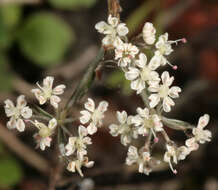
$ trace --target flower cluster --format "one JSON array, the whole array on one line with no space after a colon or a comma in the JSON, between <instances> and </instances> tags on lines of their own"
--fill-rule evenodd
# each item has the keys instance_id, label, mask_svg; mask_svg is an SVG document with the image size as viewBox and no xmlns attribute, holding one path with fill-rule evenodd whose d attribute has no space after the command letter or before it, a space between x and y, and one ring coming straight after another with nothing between
<instances>
[{"instance_id":1,"label":"flower cluster","mask_svg":"<svg viewBox=\"0 0 218 190\"><path fill-rule=\"evenodd\" d=\"M123 33L122 38L117 32L113 32L113 46L110 42L110 48L113 48L115 56L113 59L117 61L117 65L123 71L126 79L130 81L130 86L132 90L136 91L136 94L140 95L145 103L146 107L142 108L138 107L136 111L138 113L134 116L128 116L125 110L121 112L117 111L117 118L120 124L112 124L109 126L110 132L112 136L120 136L121 142L124 146L129 145L126 161L127 165L138 164L140 173L144 173L148 175L159 162L152 157L151 154L151 144L157 143L161 134L166 142L166 151L163 157L163 161L168 163L173 172L177 171L173 168L173 164L177 164L179 160L184 160L192 151L197 149L200 143L204 143L211 140L211 132L203 129L208 123L210 117L206 114L199 119L198 126L194 129L192 125L189 126L192 130L193 137L187 139L185 145L179 146L173 141L170 139L163 126L169 127L173 128L174 125L184 130L184 127L178 126L178 122L183 123L178 120L171 119L170 127L162 120L164 112L170 112L175 103L173 99L178 98L182 88L173 85L174 77L170 75L168 71L163 71L160 75L158 69L168 64L176 71L177 66L172 65L167 58L173 51L172 45L181 42L185 43L186 42L185 38L173 41L168 39L168 32L159 36L156 35L156 30L152 23L146 22L144 25L142 32L136 39L142 39L143 43L137 43L137 41L129 41L127 37L128 29L125 29L125 34ZM101 33L106 35L102 41L103 46L109 47L108 43L105 43L105 38L109 38L105 22L100 22L96 24L96 29ZM132 140L140 137L145 138L145 145L138 149L133 145L134 141ZM110 16L109 16L108 20L116 20L116 26L118 26L119 22L118 18ZM145 50L150 53L145 54ZM123 26L126 24L119 23Z\"/></svg>"},{"instance_id":2,"label":"flower cluster","mask_svg":"<svg viewBox=\"0 0 218 190\"><path fill-rule=\"evenodd\" d=\"M94 164L94 162L88 160L88 157L86 157L87 153L87 149L86 151L87 145L93 144L92 143L91 138L86 135L88 135L88 131L87 130L84 126L80 125L78 129L78 132L79 136L77 137L70 137L68 141L68 143L65 147L66 150L64 155L73 157L73 160L70 160L68 164L67 169L72 172L74 172L77 170L80 175L83 176L81 169L82 166L88 167L92 167Z\"/></svg>"},{"instance_id":3,"label":"flower cluster","mask_svg":"<svg viewBox=\"0 0 218 190\"><path fill-rule=\"evenodd\" d=\"M88 100L85 104L85 110L80 111L82 115L78 120L83 124L89 124L87 128L81 125L78 126L78 136L72 136L71 132L66 128L65 123L66 118L62 118L63 116L60 110L59 105L62 99L58 96L64 93L65 85L59 85L53 88L54 77L48 76L43 81L43 85L41 86L37 83L38 88L30 90L34 94L40 105L45 104L49 100L50 104L55 110L55 116L47 112L41 108L37 106L33 110L28 106L24 95L20 95L17 99L16 107L11 100L7 99L5 102L5 109L6 115L11 119L7 122L7 126L10 130L15 128L22 133L25 129L25 125L31 125L35 127L37 131L33 136L36 143L36 148L40 148L43 152L46 147L50 147L52 142L53 136L57 135L58 140L59 144L58 145L60 152L60 156L63 160L67 162L67 170L73 172L77 171L82 177L83 175L81 168L83 166L90 168L94 165L94 161L89 161L87 154L87 145L92 144L92 139L87 135L91 135L97 132L97 127L102 127L102 121L104 117L104 112L107 110L108 104L106 101L101 101L96 109L94 101L89 97ZM64 139L66 139L67 135L69 135L68 142L61 141ZM62 133L65 136L61 137ZM65 113L65 110L62 111Z\"/></svg>"},{"instance_id":4,"label":"flower cluster","mask_svg":"<svg viewBox=\"0 0 218 190\"><path fill-rule=\"evenodd\" d=\"M174 167L180 160L184 160L191 152L199 148L199 144L203 144L210 141L212 136L210 131L204 129L210 121L208 113L200 117L197 127L182 121L165 117L164 112L170 112L175 103L174 99L179 97L181 91L180 87L173 85L174 77L170 75L168 71L159 72L160 68L166 65L170 65L175 71L178 66L174 66L168 61L167 56L173 52L173 44L180 42L186 43L186 39L181 39L173 41L168 39L168 33L157 36L155 28L152 23L146 22L141 33L136 38L129 42L127 35L129 31L125 23L121 23L119 18L109 15L107 23L102 21L94 25L98 32L105 35L102 41L105 50L110 49L114 50L114 60L111 62L116 62L118 67L123 71L126 79L130 81L130 88L136 92L142 99L146 107L137 107L135 114L129 116L126 111L117 111L117 116L118 124L111 124L109 127L111 136L120 136L121 145L129 146L126 161L127 165L138 164L138 171L147 175L161 162L153 156L152 149L158 142L162 142L166 150L162 157L162 161L167 163L174 173L178 173ZM60 95L62 95L66 86L62 84L53 88L54 77L48 76L43 79L42 85L37 83L38 88L31 90L41 106L47 102L54 108L54 113L49 113L35 104L34 110L28 106L24 95L20 95L17 99L16 107L12 101L7 99L4 106L6 115L10 118L6 125L10 129L16 129L22 133L27 125L34 126L37 131L33 136L39 148L44 151L46 147L51 147L52 137L57 135L58 144L61 160L65 161L67 165L67 169L72 172L77 172L83 177L82 167L92 167L95 161L89 161L87 149L88 145L92 144L92 140L89 136L96 133L103 124L104 115L108 107L108 102L102 100L97 106L90 97L84 104L85 109L80 111L81 116L78 119L81 124L78 127L78 136L73 135L70 127L78 120L69 114L69 108L73 100L78 103L81 96L72 96L63 109L60 105L61 100ZM188 138L183 145L179 145L175 142L171 140L166 131L165 127L184 131ZM79 87L79 95L83 94L87 87L82 84ZM94 70L88 70L84 77L88 75L92 77ZM140 137L143 141L143 145L137 149L140 141L136 142ZM186 133L190 128L193 134ZM142 39L142 44L137 41Z\"/></svg>"}]
</instances>

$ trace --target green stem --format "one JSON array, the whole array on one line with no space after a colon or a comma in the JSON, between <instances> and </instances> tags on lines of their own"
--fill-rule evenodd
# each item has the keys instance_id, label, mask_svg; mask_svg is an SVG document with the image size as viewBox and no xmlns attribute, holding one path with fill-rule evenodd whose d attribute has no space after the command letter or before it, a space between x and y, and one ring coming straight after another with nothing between
<instances>
[{"instance_id":1,"label":"green stem","mask_svg":"<svg viewBox=\"0 0 218 190\"><path fill-rule=\"evenodd\" d=\"M102 59L103 59L105 52L104 48L102 46L98 53L96 57L89 65L86 71L83 76L82 80L81 80L73 93L69 99L65 107L66 112L78 101L82 98L84 94L86 94L92 83L95 77L95 70L99 64Z\"/></svg>"},{"instance_id":2,"label":"green stem","mask_svg":"<svg viewBox=\"0 0 218 190\"><path fill-rule=\"evenodd\" d=\"M163 125L167 125L166 126L175 130L182 130L184 131L188 129L193 129L193 126L190 124L186 122L180 120L165 118L167 117L162 116L162 118L161 118L163 123L165 124Z\"/></svg>"},{"instance_id":3,"label":"green stem","mask_svg":"<svg viewBox=\"0 0 218 190\"><path fill-rule=\"evenodd\" d=\"M143 101L147 108L150 108L149 104L148 93L147 95L147 90L144 89L140 94L141 97Z\"/></svg>"},{"instance_id":4,"label":"green stem","mask_svg":"<svg viewBox=\"0 0 218 190\"><path fill-rule=\"evenodd\" d=\"M38 106L36 105L34 105L35 108L37 112L45 116L45 117L52 118L53 118L53 116Z\"/></svg>"}]
</instances>

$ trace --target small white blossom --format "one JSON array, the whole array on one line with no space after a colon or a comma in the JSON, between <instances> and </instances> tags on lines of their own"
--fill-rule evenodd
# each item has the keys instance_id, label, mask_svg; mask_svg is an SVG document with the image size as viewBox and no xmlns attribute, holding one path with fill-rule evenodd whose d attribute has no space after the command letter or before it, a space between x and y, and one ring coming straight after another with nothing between
<instances>
[{"instance_id":1,"label":"small white blossom","mask_svg":"<svg viewBox=\"0 0 218 190\"><path fill-rule=\"evenodd\" d=\"M32 111L27 105L27 101L26 103L25 97L24 95L20 95L17 99L17 103L16 106L14 105L12 101L8 99L4 101L5 105L6 106L4 106L7 117L10 117L10 119L7 123L7 127L10 129L12 129L16 128L18 131L23 132L25 129L25 124L23 119L30 119L28 118L32 117Z\"/></svg>"},{"instance_id":2,"label":"small white blossom","mask_svg":"<svg viewBox=\"0 0 218 190\"><path fill-rule=\"evenodd\" d=\"M115 60L119 60L118 62L118 66L123 67L125 67L129 65L138 53L139 51L139 49L135 46L130 43L123 43L122 40L119 39L117 42L115 52Z\"/></svg>"},{"instance_id":3,"label":"small white blossom","mask_svg":"<svg viewBox=\"0 0 218 190\"><path fill-rule=\"evenodd\" d=\"M157 50L155 53L155 54L161 58L161 65L166 65L164 64L168 63L167 59L163 56L171 54L173 51L171 44L173 43L172 41L168 41L168 33L164 33L166 34L161 35L155 45L155 46Z\"/></svg>"},{"instance_id":4,"label":"small white blossom","mask_svg":"<svg viewBox=\"0 0 218 190\"><path fill-rule=\"evenodd\" d=\"M143 31L142 32L144 41L149 45L150 45L154 44L155 40L156 29L154 27L152 23L148 22L146 22L143 28Z\"/></svg>"},{"instance_id":5,"label":"small white blossom","mask_svg":"<svg viewBox=\"0 0 218 190\"><path fill-rule=\"evenodd\" d=\"M166 146L167 150L164 155L164 161L168 163L170 167L174 174L175 173L176 175L177 171L173 168L172 163L172 162L176 164L177 164L179 160L183 160L185 159L187 155L189 155L191 151L185 146L182 146L177 148L176 146L172 146L167 144Z\"/></svg>"},{"instance_id":6,"label":"small white blossom","mask_svg":"<svg viewBox=\"0 0 218 190\"><path fill-rule=\"evenodd\" d=\"M84 166L88 168L92 167L94 165L94 161L90 161L89 162L88 157L84 157L82 160L78 159L79 160L70 161L67 167L67 170L71 172L76 172L76 171L81 175L79 176L83 177L83 173L82 172L81 167Z\"/></svg>"},{"instance_id":7,"label":"small white blossom","mask_svg":"<svg viewBox=\"0 0 218 190\"><path fill-rule=\"evenodd\" d=\"M199 146L198 143L204 144L204 143L208 141L208 142L211 141L212 134L211 133L209 130L204 130L204 129L207 125L209 122L209 116L210 115L206 114L205 115L199 118L198 124L196 128L193 128L192 132L194 136L195 137L189 138L191 139L186 140L186 145L190 148L191 152L193 150L197 150Z\"/></svg>"},{"instance_id":8,"label":"small white blossom","mask_svg":"<svg viewBox=\"0 0 218 190\"><path fill-rule=\"evenodd\" d=\"M174 174L175 173L176 175L177 171L173 168L172 163L173 161L176 165L178 161L176 147L174 146L166 145L167 150L164 155L164 161L168 163L170 167Z\"/></svg>"},{"instance_id":9,"label":"small white blossom","mask_svg":"<svg viewBox=\"0 0 218 190\"><path fill-rule=\"evenodd\" d=\"M39 129L38 133L34 134L34 136L33 136L35 139L37 144L37 148L40 147L40 149L44 151L46 146L49 147L50 147L50 142L51 144L52 138L50 136L53 134L55 129L57 125L57 120L54 118L50 120L48 125L47 127L44 123L38 122L36 119L33 123L31 120L32 124L33 124Z\"/></svg>"},{"instance_id":10,"label":"small white blossom","mask_svg":"<svg viewBox=\"0 0 218 190\"><path fill-rule=\"evenodd\" d=\"M126 36L129 30L127 28L125 23L119 23L119 19L116 17L112 17L112 15L109 15L108 19L108 23L104 22L105 21L98 22L95 26L95 28L98 32L106 35L103 39L102 41L103 45L108 46L115 46L116 41L121 37L122 37Z\"/></svg>"},{"instance_id":11,"label":"small white blossom","mask_svg":"<svg viewBox=\"0 0 218 190\"><path fill-rule=\"evenodd\" d=\"M87 152L87 149L86 151L87 145L92 144L91 139L91 138L86 135L88 135L88 131L87 130L84 126L80 125L78 131L79 136L77 137L69 137L69 140L67 145L65 146L66 150L65 155L68 156L72 155L75 151L77 154L77 158L80 160L82 160L85 154L86 156Z\"/></svg>"},{"instance_id":12,"label":"small white blossom","mask_svg":"<svg viewBox=\"0 0 218 190\"><path fill-rule=\"evenodd\" d=\"M40 147L41 150L44 151L46 147L50 147L50 146L52 139L51 137L42 137L37 133L35 134L33 135L35 136L33 136L37 144L36 148Z\"/></svg>"},{"instance_id":13,"label":"small white blossom","mask_svg":"<svg viewBox=\"0 0 218 190\"><path fill-rule=\"evenodd\" d=\"M50 100L51 105L55 108L58 108L58 103L62 100L56 95L60 95L63 94L64 90L66 86L62 84L63 85L59 85L54 88L52 88L54 79L54 77L48 76L43 81L43 86L40 86L37 82L39 89L32 89L32 94L33 92L35 96L38 100L40 104L41 105L45 104L47 100Z\"/></svg>"},{"instance_id":14,"label":"small white blossom","mask_svg":"<svg viewBox=\"0 0 218 190\"><path fill-rule=\"evenodd\" d=\"M162 84L156 83L151 84L148 89L151 92L155 92L155 93L150 95L149 97L150 103L150 107L153 108L161 101L159 100L163 100L162 106L163 104L163 110L166 112L170 112L171 110L171 106L174 106L175 104L172 98L178 98L181 91L181 89L180 88L176 86L170 87L172 85L174 78L175 77L170 77L168 72L166 71L162 73L161 77L162 81Z\"/></svg>"},{"instance_id":15,"label":"small white blossom","mask_svg":"<svg viewBox=\"0 0 218 190\"><path fill-rule=\"evenodd\" d=\"M145 151L142 147L139 151L139 153L136 147L132 146L130 146L128 150L126 161L127 166L128 165L131 165L135 163L138 164L139 168L138 169L139 173L143 173L147 175L152 171L151 163L152 159L150 155L150 152Z\"/></svg>"},{"instance_id":16,"label":"small white blossom","mask_svg":"<svg viewBox=\"0 0 218 190\"><path fill-rule=\"evenodd\" d=\"M116 136L120 135L121 143L125 146L127 146L127 144L131 143L133 137L134 138L136 139L138 135L137 131L132 125L132 116L127 116L127 113L124 111L121 112L117 111L117 118L120 124L119 125L113 124L112 123L109 127L111 135L116 137Z\"/></svg>"},{"instance_id":17,"label":"small white blossom","mask_svg":"<svg viewBox=\"0 0 218 190\"><path fill-rule=\"evenodd\" d=\"M104 101L101 101L98 106L99 107L95 108L95 104L94 101L90 98L87 99L89 100L85 103L84 107L85 105L86 110L82 110L80 113L83 115L80 118L80 122L83 124L90 123L87 128L88 132L88 134L92 135L93 134L97 132L97 127L101 127L102 125L102 121L104 117L104 113L107 109L108 105L108 102Z\"/></svg>"},{"instance_id":18,"label":"small white blossom","mask_svg":"<svg viewBox=\"0 0 218 190\"><path fill-rule=\"evenodd\" d=\"M150 130L153 134L156 139L156 132L159 132L163 130L163 125L158 115L156 114L151 114L149 113L149 109L145 108L144 109L140 108L137 108L137 111L138 115L134 116L132 120L132 121L138 128L138 134L143 135L143 136L148 135Z\"/></svg>"},{"instance_id":19,"label":"small white blossom","mask_svg":"<svg viewBox=\"0 0 218 190\"><path fill-rule=\"evenodd\" d=\"M126 79L131 80L131 87L132 89L137 91L137 94L141 93L144 88L145 90L146 85L146 81L149 84L151 84L159 82L159 74L155 71L159 66L159 61L156 60L156 58L152 58L148 64L147 63L147 58L145 54L141 53L139 55L139 60L136 60L135 63L136 67L129 67L129 69L125 74Z\"/></svg>"}]
</instances>

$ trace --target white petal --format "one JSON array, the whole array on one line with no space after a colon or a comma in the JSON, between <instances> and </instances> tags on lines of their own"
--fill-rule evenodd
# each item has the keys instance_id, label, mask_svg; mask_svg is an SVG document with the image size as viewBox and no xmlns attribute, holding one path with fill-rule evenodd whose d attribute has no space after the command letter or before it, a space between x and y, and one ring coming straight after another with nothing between
<instances>
[{"instance_id":1,"label":"white petal","mask_svg":"<svg viewBox=\"0 0 218 190\"><path fill-rule=\"evenodd\" d=\"M119 35L120 36L126 36L127 35L129 31L125 24L124 23L120 23L122 24L119 24L117 28L117 32Z\"/></svg>"},{"instance_id":2,"label":"white petal","mask_svg":"<svg viewBox=\"0 0 218 190\"><path fill-rule=\"evenodd\" d=\"M7 123L7 127L8 129L12 129L16 128L16 119L13 117L11 117L9 121Z\"/></svg>"},{"instance_id":3,"label":"white petal","mask_svg":"<svg viewBox=\"0 0 218 190\"><path fill-rule=\"evenodd\" d=\"M52 91L53 94L56 95L60 95L64 93L64 89L67 87L64 85L59 85L55 87Z\"/></svg>"},{"instance_id":4,"label":"white petal","mask_svg":"<svg viewBox=\"0 0 218 190\"><path fill-rule=\"evenodd\" d=\"M105 101L101 101L99 104L98 108L96 109L99 111L102 113L103 113L107 110L108 104L109 103Z\"/></svg>"},{"instance_id":5,"label":"white petal","mask_svg":"<svg viewBox=\"0 0 218 190\"><path fill-rule=\"evenodd\" d=\"M26 106L27 102L26 103L25 96L24 95L20 95L17 99L17 106L18 108L22 108Z\"/></svg>"},{"instance_id":6,"label":"white petal","mask_svg":"<svg viewBox=\"0 0 218 190\"><path fill-rule=\"evenodd\" d=\"M170 112L171 110L171 106L174 106L175 104L171 98L167 97L166 96L163 100L163 110L166 112Z\"/></svg>"},{"instance_id":7,"label":"white petal","mask_svg":"<svg viewBox=\"0 0 218 190\"><path fill-rule=\"evenodd\" d=\"M87 126L88 134L92 135L97 132L97 128L94 123L90 123L88 127Z\"/></svg>"},{"instance_id":8,"label":"white petal","mask_svg":"<svg viewBox=\"0 0 218 190\"><path fill-rule=\"evenodd\" d=\"M181 93L181 88L177 87L178 86L174 86L170 88L169 92L169 96L173 98L178 98L179 96L180 91Z\"/></svg>"},{"instance_id":9,"label":"white petal","mask_svg":"<svg viewBox=\"0 0 218 190\"><path fill-rule=\"evenodd\" d=\"M50 102L53 107L57 109L58 108L58 104L61 100L58 96L54 95L53 94L50 98Z\"/></svg>"},{"instance_id":10,"label":"white petal","mask_svg":"<svg viewBox=\"0 0 218 190\"><path fill-rule=\"evenodd\" d=\"M123 124L127 121L127 113L124 111L121 112L117 111L117 118L120 123Z\"/></svg>"},{"instance_id":11,"label":"white petal","mask_svg":"<svg viewBox=\"0 0 218 190\"><path fill-rule=\"evenodd\" d=\"M87 136L88 135L88 131L87 130L84 126L80 125L78 131L79 136Z\"/></svg>"},{"instance_id":12,"label":"white petal","mask_svg":"<svg viewBox=\"0 0 218 190\"><path fill-rule=\"evenodd\" d=\"M15 113L15 107L12 101L8 99L4 101L5 105L6 106L4 106L7 117L10 117L14 115Z\"/></svg>"},{"instance_id":13,"label":"white petal","mask_svg":"<svg viewBox=\"0 0 218 190\"><path fill-rule=\"evenodd\" d=\"M203 129L209 122L210 117L208 116L210 115L206 114L205 115L199 118L198 125L197 127Z\"/></svg>"},{"instance_id":14,"label":"white petal","mask_svg":"<svg viewBox=\"0 0 218 190\"><path fill-rule=\"evenodd\" d=\"M31 109L27 106L25 107L21 110L21 115L26 119L28 119L32 117L32 109Z\"/></svg>"},{"instance_id":15,"label":"white petal","mask_svg":"<svg viewBox=\"0 0 218 190\"><path fill-rule=\"evenodd\" d=\"M155 70L159 67L161 63L161 59L160 56L156 56L156 55L152 57L148 65L148 66L151 70Z\"/></svg>"},{"instance_id":16,"label":"white petal","mask_svg":"<svg viewBox=\"0 0 218 190\"><path fill-rule=\"evenodd\" d=\"M149 97L150 103L149 104L151 108L153 108L159 103L160 99L160 98L158 94L151 94Z\"/></svg>"},{"instance_id":17,"label":"white petal","mask_svg":"<svg viewBox=\"0 0 218 190\"><path fill-rule=\"evenodd\" d=\"M116 17L112 17L112 15L109 15L108 20L108 22L111 26L116 27L119 21L120 20Z\"/></svg>"},{"instance_id":18,"label":"white petal","mask_svg":"<svg viewBox=\"0 0 218 190\"><path fill-rule=\"evenodd\" d=\"M69 163L67 167L67 170L71 172L75 172L76 168L76 163L73 161L69 162Z\"/></svg>"},{"instance_id":19,"label":"white petal","mask_svg":"<svg viewBox=\"0 0 218 190\"><path fill-rule=\"evenodd\" d=\"M138 114L142 117L144 118L148 118L149 116L149 110L146 108L143 109L139 107L136 109Z\"/></svg>"},{"instance_id":20,"label":"white petal","mask_svg":"<svg viewBox=\"0 0 218 190\"><path fill-rule=\"evenodd\" d=\"M129 71L127 72L125 72L125 76L127 80L134 80L139 76L139 72L140 72L137 68L131 67L129 67Z\"/></svg>"},{"instance_id":21,"label":"white petal","mask_svg":"<svg viewBox=\"0 0 218 190\"><path fill-rule=\"evenodd\" d=\"M86 111L88 110L84 110L80 112L82 115L80 118L80 122L83 124L87 123L91 118L91 116L90 112Z\"/></svg>"},{"instance_id":22,"label":"white petal","mask_svg":"<svg viewBox=\"0 0 218 190\"><path fill-rule=\"evenodd\" d=\"M145 54L144 53L140 53L139 56L139 62L138 60L136 64L138 64L136 65L142 68L147 64L147 58Z\"/></svg>"},{"instance_id":23,"label":"white petal","mask_svg":"<svg viewBox=\"0 0 218 190\"><path fill-rule=\"evenodd\" d=\"M114 124L112 124L109 126L110 132L111 135L116 137L117 135L118 137L119 131L119 126Z\"/></svg>"},{"instance_id":24,"label":"white petal","mask_svg":"<svg viewBox=\"0 0 218 190\"><path fill-rule=\"evenodd\" d=\"M116 44L115 41L116 43L116 38L114 36L110 35L106 35L102 40L103 45L108 46Z\"/></svg>"},{"instance_id":25,"label":"white petal","mask_svg":"<svg viewBox=\"0 0 218 190\"><path fill-rule=\"evenodd\" d=\"M88 98L88 100L84 105L86 109L92 112L94 112L95 108L95 104L93 100L90 98Z\"/></svg>"},{"instance_id":26,"label":"white petal","mask_svg":"<svg viewBox=\"0 0 218 190\"><path fill-rule=\"evenodd\" d=\"M98 22L95 26L95 28L99 33L103 33L104 31L107 27L108 26L107 23L104 22L104 21L100 21L102 22Z\"/></svg>"},{"instance_id":27,"label":"white petal","mask_svg":"<svg viewBox=\"0 0 218 190\"><path fill-rule=\"evenodd\" d=\"M131 87L132 89L137 91L137 94L141 93L141 92L145 87L145 82L139 79L136 80L131 82Z\"/></svg>"},{"instance_id":28,"label":"white petal","mask_svg":"<svg viewBox=\"0 0 218 190\"><path fill-rule=\"evenodd\" d=\"M168 72L166 71L164 72L163 72L161 76L163 84L168 85L166 86L170 86L172 83L174 79L174 77L170 77Z\"/></svg>"},{"instance_id":29,"label":"white petal","mask_svg":"<svg viewBox=\"0 0 218 190\"><path fill-rule=\"evenodd\" d=\"M57 125L57 120L54 118L50 120L48 126L48 128L53 130Z\"/></svg>"},{"instance_id":30,"label":"white petal","mask_svg":"<svg viewBox=\"0 0 218 190\"><path fill-rule=\"evenodd\" d=\"M54 81L54 77L48 76L44 79L43 80L43 88L50 89L52 89L53 81Z\"/></svg>"},{"instance_id":31,"label":"white petal","mask_svg":"<svg viewBox=\"0 0 218 190\"><path fill-rule=\"evenodd\" d=\"M22 119L18 119L16 123L16 127L19 132L23 132L25 129L25 124L23 120Z\"/></svg>"}]
</instances>

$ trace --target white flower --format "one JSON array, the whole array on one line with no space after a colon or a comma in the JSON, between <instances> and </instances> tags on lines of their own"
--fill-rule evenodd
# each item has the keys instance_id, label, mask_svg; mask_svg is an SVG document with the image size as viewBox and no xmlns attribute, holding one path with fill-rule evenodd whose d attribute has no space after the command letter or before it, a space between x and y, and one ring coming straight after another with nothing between
<instances>
[{"instance_id":1,"label":"white flower","mask_svg":"<svg viewBox=\"0 0 218 190\"><path fill-rule=\"evenodd\" d=\"M119 39L117 42L115 52L115 60L119 60L118 62L118 66L124 67L128 66L139 51L138 48L130 43L123 43L122 40Z\"/></svg>"},{"instance_id":2,"label":"white flower","mask_svg":"<svg viewBox=\"0 0 218 190\"><path fill-rule=\"evenodd\" d=\"M187 139L185 143L186 145L190 151L194 151L198 149L199 148L199 144L197 143L195 138L193 137L188 139Z\"/></svg>"},{"instance_id":3,"label":"white flower","mask_svg":"<svg viewBox=\"0 0 218 190\"><path fill-rule=\"evenodd\" d=\"M158 115L156 114L151 114L149 113L149 109L145 108L144 109L140 108L137 108L137 111L138 115L134 116L132 120L132 121L138 128L138 134L143 135L143 136L148 135L150 130L153 134L156 139L156 132L159 132L163 130L163 125Z\"/></svg>"},{"instance_id":4,"label":"white flower","mask_svg":"<svg viewBox=\"0 0 218 190\"><path fill-rule=\"evenodd\" d=\"M168 33L166 33L162 35L158 38L157 44L156 42L155 46L157 49L157 51L159 51L161 55L168 55L173 52L173 50L171 46L172 42L173 41L168 41Z\"/></svg>"},{"instance_id":5,"label":"white flower","mask_svg":"<svg viewBox=\"0 0 218 190\"><path fill-rule=\"evenodd\" d=\"M71 155L75 153L73 152L77 152L77 157L79 160L83 160L84 155L88 154L87 153L86 149L88 145L92 143L90 137L87 137L88 133L87 129L84 126L80 125L78 131L79 136L77 137L70 137L68 143L65 147L66 149L66 153L65 151L66 156L70 156Z\"/></svg>"},{"instance_id":6,"label":"white flower","mask_svg":"<svg viewBox=\"0 0 218 190\"><path fill-rule=\"evenodd\" d=\"M198 143L204 144L204 143L208 141L208 142L211 141L212 134L211 133L209 130L204 130L204 129L207 125L209 122L209 116L208 114L204 114L206 115L200 117L198 123L198 124L196 128L193 128L192 132L194 136L194 137L191 138L186 140L186 144L189 148L191 151L196 150L197 150L199 146Z\"/></svg>"},{"instance_id":7,"label":"white flower","mask_svg":"<svg viewBox=\"0 0 218 190\"><path fill-rule=\"evenodd\" d=\"M171 65L167 59L166 60L165 56L169 55L173 52L172 45L172 44L176 44L177 46L177 43L181 41L181 42L186 43L186 39L182 38L184 39L179 39L174 41L170 40L169 42L168 37L168 33L164 33L166 34L161 35L155 45L155 46L157 50L155 51L155 55L159 57L160 59L160 64L163 65L169 64L169 65L173 67L173 69L177 69L177 66L175 66Z\"/></svg>"},{"instance_id":8,"label":"white flower","mask_svg":"<svg viewBox=\"0 0 218 190\"><path fill-rule=\"evenodd\" d=\"M76 160L69 162L68 167L67 165L67 170L71 172L75 172L77 169L77 172L81 175L79 176L83 177L83 173L82 172L81 167L84 166L88 168L92 167L94 165L94 161L90 161L89 162L88 157L85 157L81 160Z\"/></svg>"},{"instance_id":9,"label":"white flower","mask_svg":"<svg viewBox=\"0 0 218 190\"><path fill-rule=\"evenodd\" d=\"M151 92L155 92L155 93L150 95L149 97L150 103L150 107L153 108L161 101L159 100L163 100L162 106L163 104L163 110L166 112L170 112L171 110L171 106L174 106L175 104L172 98L178 98L181 91L181 89L180 88L176 86L170 87L172 85L174 78L175 77L170 77L168 72L166 71L162 73L161 77L162 81L162 84L156 83L151 84L148 89Z\"/></svg>"},{"instance_id":10,"label":"white flower","mask_svg":"<svg viewBox=\"0 0 218 190\"><path fill-rule=\"evenodd\" d=\"M124 111L121 112L117 111L117 118L120 124L119 125L113 124L112 123L109 127L111 135L116 137L116 136L120 135L121 143L125 146L131 142L132 140L132 138L134 138L136 139L138 135L137 132L137 131L132 125L132 116L127 116L127 113Z\"/></svg>"},{"instance_id":11,"label":"white flower","mask_svg":"<svg viewBox=\"0 0 218 190\"><path fill-rule=\"evenodd\" d=\"M39 130L38 133L34 134L34 136L33 137L35 138L37 145L37 149L39 146L41 150L45 150L45 146L50 147L50 142L51 144L52 138L50 136L53 134L55 129L57 125L57 120L54 118L50 120L48 125L47 127L44 123L38 122L36 119L33 123L31 120L31 123L35 125Z\"/></svg>"},{"instance_id":12,"label":"white flower","mask_svg":"<svg viewBox=\"0 0 218 190\"><path fill-rule=\"evenodd\" d=\"M150 165L151 159L150 152L145 151L143 148L138 151L136 147L132 146L130 146L128 150L126 161L127 166L128 165L131 165L135 163L139 165L138 171L140 172L138 173L143 173L147 175L152 171L152 169Z\"/></svg>"},{"instance_id":13,"label":"white flower","mask_svg":"<svg viewBox=\"0 0 218 190\"><path fill-rule=\"evenodd\" d=\"M205 115L199 118L198 124L196 128L195 129L194 127L192 132L195 137L196 141L202 144L206 142L207 140L208 142L211 141L211 136L212 136L210 131L208 130L204 130L204 129L207 125L209 122L209 116L210 115L206 114Z\"/></svg>"},{"instance_id":14,"label":"white flower","mask_svg":"<svg viewBox=\"0 0 218 190\"><path fill-rule=\"evenodd\" d=\"M25 97L24 95L20 95L17 99L17 103L16 106L14 105L12 101L8 99L4 101L5 105L6 106L4 106L7 117L10 117L10 119L7 123L7 127L10 129L12 129L16 128L18 131L23 132L25 129L25 124L23 120L24 119L29 119L32 115L32 111L27 105L27 101L26 103Z\"/></svg>"},{"instance_id":15,"label":"white flower","mask_svg":"<svg viewBox=\"0 0 218 190\"><path fill-rule=\"evenodd\" d=\"M45 104L47 100L50 100L51 105L55 108L58 108L58 103L62 100L56 95L60 95L63 94L64 90L66 86L64 85L59 85L54 88L52 88L54 79L54 77L47 76L43 81L43 86L40 86L37 82L39 89L32 89L32 91L30 92L34 93L35 96L38 100L40 104L40 105Z\"/></svg>"},{"instance_id":16,"label":"white flower","mask_svg":"<svg viewBox=\"0 0 218 190\"><path fill-rule=\"evenodd\" d=\"M37 144L36 148L40 147L41 150L44 151L47 145L48 148L49 146L50 148L50 144L52 140L52 138L48 136L49 137L42 137L37 133L35 134L33 135L35 136L33 136Z\"/></svg>"},{"instance_id":17,"label":"white flower","mask_svg":"<svg viewBox=\"0 0 218 190\"><path fill-rule=\"evenodd\" d=\"M98 32L106 35L103 39L102 41L103 45L108 46L115 46L116 41L121 37L126 36L128 32L128 28L127 28L125 23L119 23L119 19L116 17L112 17L112 15L109 15L108 19L108 23L104 22L105 21L98 22L95 26L95 27Z\"/></svg>"},{"instance_id":18,"label":"white flower","mask_svg":"<svg viewBox=\"0 0 218 190\"><path fill-rule=\"evenodd\" d=\"M177 155L177 151L175 146L171 146L167 144L166 146L167 150L164 155L164 161L168 163L170 167L174 174L178 173L177 172L174 168L173 170L172 162L174 162L176 165L177 163L177 159L178 161Z\"/></svg>"},{"instance_id":19,"label":"white flower","mask_svg":"<svg viewBox=\"0 0 218 190\"><path fill-rule=\"evenodd\" d=\"M167 150L164 155L164 161L168 163L170 167L174 174L178 173L177 172L174 168L173 170L172 162L176 164L177 164L179 160L183 160L185 159L187 155L189 155L191 151L186 146L182 146L177 148L176 146L172 146L168 144L166 146Z\"/></svg>"},{"instance_id":20,"label":"white flower","mask_svg":"<svg viewBox=\"0 0 218 190\"><path fill-rule=\"evenodd\" d=\"M137 67L129 67L129 69L125 74L126 79L131 80L131 87L132 89L137 91L137 94L141 93L142 90L145 89L146 85L146 81L149 84L151 84L159 82L159 74L155 71L159 66L159 62L156 58L152 58L148 64L147 63L147 58L145 54L141 53L139 55L139 60L137 60L136 59L135 64Z\"/></svg>"},{"instance_id":21,"label":"white flower","mask_svg":"<svg viewBox=\"0 0 218 190\"><path fill-rule=\"evenodd\" d=\"M83 115L80 118L80 122L83 124L90 122L90 123L87 128L88 132L88 134L92 135L93 134L97 132L97 127L101 127L102 125L102 120L104 117L104 113L107 109L108 105L108 102L104 101L101 101L98 106L99 107L95 108L95 104L93 100L90 98L88 98L88 100L84 105L86 109L80 112Z\"/></svg>"},{"instance_id":22,"label":"white flower","mask_svg":"<svg viewBox=\"0 0 218 190\"><path fill-rule=\"evenodd\" d=\"M152 23L148 22L146 22L143 28L143 31L142 32L144 41L149 45L151 45L155 42L155 38L156 30L153 25Z\"/></svg>"}]
</instances>

